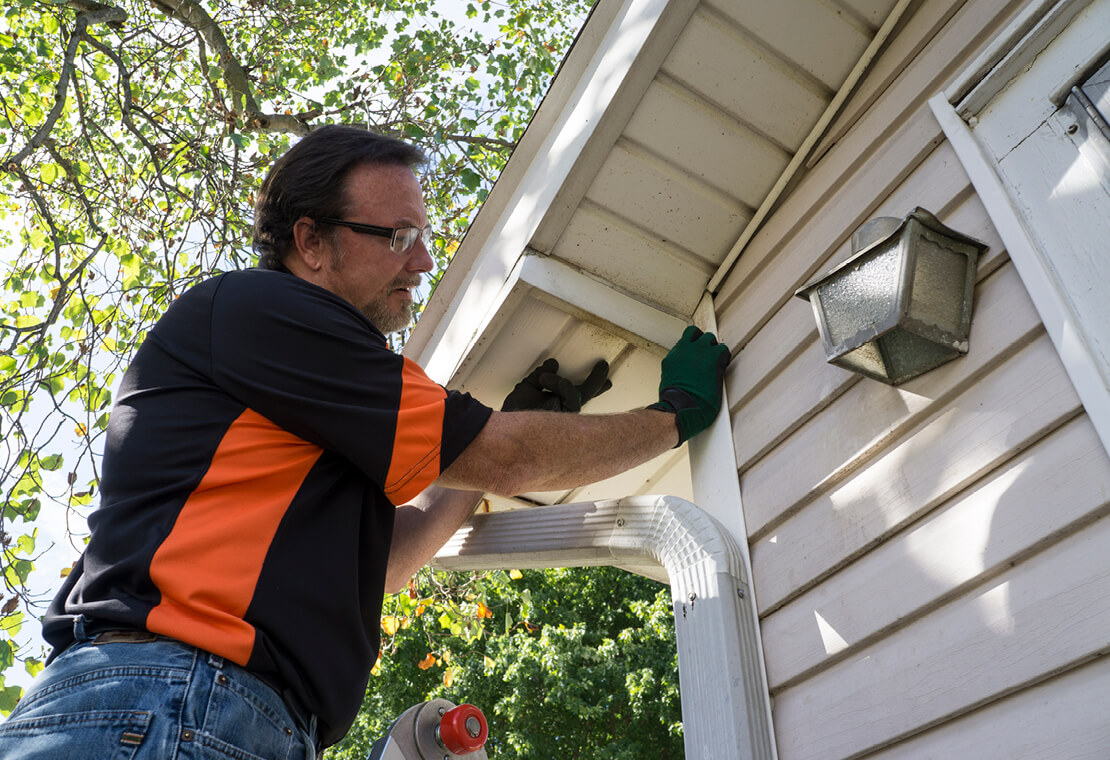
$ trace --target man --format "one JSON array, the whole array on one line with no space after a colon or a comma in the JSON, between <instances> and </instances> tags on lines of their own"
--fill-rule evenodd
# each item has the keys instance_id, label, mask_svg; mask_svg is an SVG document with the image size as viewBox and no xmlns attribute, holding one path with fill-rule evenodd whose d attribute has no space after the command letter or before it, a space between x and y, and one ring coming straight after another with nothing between
<instances>
[{"instance_id":1,"label":"man","mask_svg":"<svg viewBox=\"0 0 1110 760\"><path fill-rule=\"evenodd\" d=\"M181 296L152 330L124 378L108 429L99 508L90 518L91 542L46 614L43 635L55 648L49 665L0 731L0 756L8 760L82 758L309 758L344 735L357 713L376 654L382 592L400 589L472 513L483 491L505 494L568 488L610 477L664 452L707 426L717 413L727 349L692 327L664 362L661 400L651 408L603 417L536 411L494 412L472 398L437 386L414 363L390 352L383 334L407 327L421 274L432 269L425 208L414 170L422 155L409 145L349 127L327 127L304 138L274 165L259 194L254 231L261 268L217 276ZM547 392L536 386L517 396L544 407Z\"/></svg>"}]
</instances>

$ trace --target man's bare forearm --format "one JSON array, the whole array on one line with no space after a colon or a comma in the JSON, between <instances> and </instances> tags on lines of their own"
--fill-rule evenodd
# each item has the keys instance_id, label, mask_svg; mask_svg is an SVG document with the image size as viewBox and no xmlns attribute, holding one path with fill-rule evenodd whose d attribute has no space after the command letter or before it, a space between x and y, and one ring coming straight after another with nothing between
<instances>
[{"instance_id":1,"label":"man's bare forearm","mask_svg":"<svg viewBox=\"0 0 1110 760\"><path fill-rule=\"evenodd\" d=\"M395 513L393 535L386 576L385 588L387 592L400 591L414 574L424 566L473 513L482 496L481 491L462 491L432 485L409 504L398 507Z\"/></svg>"},{"instance_id":2,"label":"man's bare forearm","mask_svg":"<svg viewBox=\"0 0 1110 760\"><path fill-rule=\"evenodd\" d=\"M479 435L441 476L437 483L448 487L473 489L505 495L572 488L606 479L648 461L674 447L679 440L673 414L651 409L643 409L612 415L583 415L553 412L526 412L494 413Z\"/></svg>"}]
</instances>

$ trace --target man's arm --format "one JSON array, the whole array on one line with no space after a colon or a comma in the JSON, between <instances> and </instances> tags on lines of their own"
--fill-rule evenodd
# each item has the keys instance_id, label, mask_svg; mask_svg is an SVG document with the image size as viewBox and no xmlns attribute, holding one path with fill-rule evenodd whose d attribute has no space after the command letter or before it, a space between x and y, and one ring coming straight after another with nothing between
<instances>
[{"instance_id":1,"label":"man's arm","mask_svg":"<svg viewBox=\"0 0 1110 760\"><path fill-rule=\"evenodd\" d=\"M397 507L385 586L387 592L401 591L409 580L472 515L484 492L512 495L529 491L556 490L580 486L614 476L651 459L675 446L679 438L673 414L647 409L620 414L588 416L558 412L494 412L479 435L435 482L411 503Z\"/></svg>"},{"instance_id":2,"label":"man's arm","mask_svg":"<svg viewBox=\"0 0 1110 760\"><path fill-rule=\"evenodd\" d=\"M540 411L493 412L477 436L428 489L412 504L398 508L387 575L387 589L399 588L433 555L471 514L483 491L509 496L525 492L568 489L603 480L629 470L667 451L708 427L719 410L724 371L730 352L712 336L690 326L661 364L660 401L646 409L599 416Z\"/></svg>"},{"instance_id":3,"label":"man's arm","mask_svg":"<svg viewBox=\"0 0 1110 760\"><path fill-rule=\"evenodd\" d=\"M495 412L475 439L440 476L436 483L449 487L480 490L508 496L525 492L569 489L609 478L650 460L675 446L680 441L673 414L651 409L642 409L618 414L604 415L581 415L556 412Z\"/></svg>"},{"instance_id":4,"label":"man's arm","mask_svg":"<svg viewBox=\"0 0 1110 760\"><path fill-rule=\"evenodd\" d=\"M398 507L395 512L393 535L385 581L385 592L392 593L402 590L413 575L424 566L473 513L484 492L479 491L461 491L432 485L409 504Z\"/></svg>"}]
</instances>

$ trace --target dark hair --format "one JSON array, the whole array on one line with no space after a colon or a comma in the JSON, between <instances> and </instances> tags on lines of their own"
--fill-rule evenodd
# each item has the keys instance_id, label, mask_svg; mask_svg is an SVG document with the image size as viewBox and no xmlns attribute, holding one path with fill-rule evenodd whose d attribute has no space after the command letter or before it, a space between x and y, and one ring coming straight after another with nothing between
<instances>
[{"instance_id":1,"label":"dark hair","mask_svg":"<svg viewBox=\"0 0 1110 760\"><path fill-rule=\"evenodd\" d=\"M362 165L404 165L414 168L425 162L424 154L416 147L400 140L376 134L365 129L339 125L327 125L310 132L274 163L260 189L255 207L253 248L259 255L258 267L266 269L284 269L282 262L291 250L294 223L302 217L328 216L341 218L347 213L346 178L355 167Z\"/></svg>"}]
</instances>

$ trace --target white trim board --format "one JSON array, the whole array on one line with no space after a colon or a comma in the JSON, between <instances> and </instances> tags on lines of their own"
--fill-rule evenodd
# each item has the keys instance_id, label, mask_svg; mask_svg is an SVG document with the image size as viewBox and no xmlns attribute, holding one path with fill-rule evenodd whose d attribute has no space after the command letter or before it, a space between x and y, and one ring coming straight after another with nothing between
<instances>
[{"instance_id":1,"label":"white trim board","mask_svg":"<svg viewBox=\"0 0 1110 760\"><path fill-rule=\"evenodd\" d=\"M474 367L481 363L486 352L505 330L517 306L528 299L540 301L582 322L596 326L637 347L662 357L680 336L687 325L687 321L657 309L615 289L608 283L551 257L530 254L521 256L497 293L481 303L485 310L475 316L466 340L443 354L455 363L443 363L431 377L442 384L462 385Z\"/></svg>"},{"instance_id":2,"label":"white trim board","mask_svg":"<svg viewBox=\"0 0 1110 760\"><path fill-rule=\"evenodd\" d=\"M1110 216L1110 196L1095 186L1073 198L1053 187L1052 171L1061 172L1059 164L1046 166L1039 188L1019 194L1015 177L1037 175L1036 167L1029 168L1031 158L1014 149L1035 132L1047 130L1058 104L1054 102L1087 67L1110 49L1110 0L1062 0L1042 17L1020 17L991 49L1009 51L990 66L991 56L968 68L980 81L966 77L947 94L938 94L928 102L997 229L1104 447L1110 452L1110 361L1098 347L1110 340L1108 308L1085 291L1098 285L1067 273L1076 259L1097 259L1106 242L1099 229ZM1063 211L1082 203L1090 224L1058 221ZM1025 161L1006 172L1000 162ZM949 99L963 96L963 101L954 107ZM1110 276L1104 268L1100 277Z\"/></svg>"}]
</instances>

